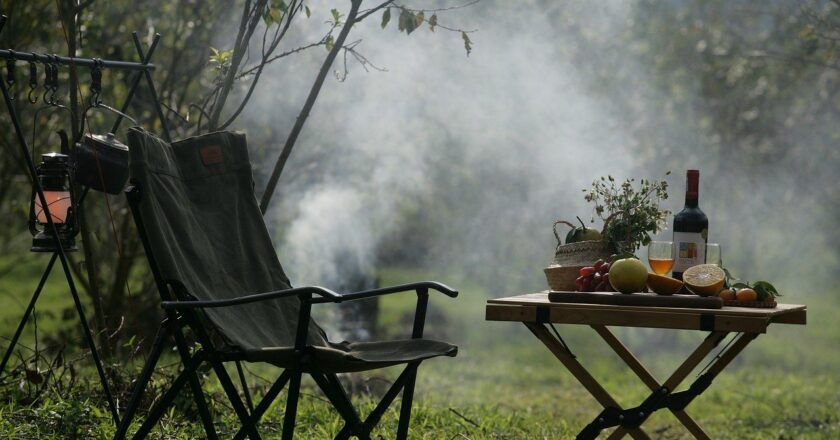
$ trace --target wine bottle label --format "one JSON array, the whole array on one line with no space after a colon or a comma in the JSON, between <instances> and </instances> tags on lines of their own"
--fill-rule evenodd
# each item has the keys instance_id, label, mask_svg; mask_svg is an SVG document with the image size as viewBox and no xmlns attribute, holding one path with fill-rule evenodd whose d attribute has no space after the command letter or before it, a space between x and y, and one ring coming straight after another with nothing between
<instances>
[{"instance_id":1,"label":"wine bottle label","mask_svg":"<svg viewBox=\"0 0 840 440\"><path fill-rule=\"evenodd\" d=\"M680 273L693 266L705 263L705 247L706 241L702 233L674 232L673 239L675 250L675 259L672 271Z\"/></svg>"}]
</instances>

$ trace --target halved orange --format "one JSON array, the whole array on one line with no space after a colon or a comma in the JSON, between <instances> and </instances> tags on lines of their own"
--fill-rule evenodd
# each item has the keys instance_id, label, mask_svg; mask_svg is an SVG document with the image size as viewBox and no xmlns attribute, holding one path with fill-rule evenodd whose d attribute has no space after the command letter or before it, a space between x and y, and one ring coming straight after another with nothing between
<instances>
[{"instance_id":1,"label":"halved orange","mask_svg":"<svg viewBox=\"0 0 840 440\"><path fill-rule=\"evenodd\" d=\"M683 282L679 280L662 275L651 273L648 274L647 283L648 287L654 292L660 295L672 295L678 292L683 287Z\"/></svg>"},{"instance_id":2,"label":"halved orange","mask_svg":"<svg viewBox=\"0 0 840 440\"><path fill-rule=\"evenodd\" d=\"M719 266L712 264L701 264L690 268L683 272L683 280L690 291L700 296L712 296L717 294L723 286L725 281L725 272Z\"/></svg>"}]
</instances>

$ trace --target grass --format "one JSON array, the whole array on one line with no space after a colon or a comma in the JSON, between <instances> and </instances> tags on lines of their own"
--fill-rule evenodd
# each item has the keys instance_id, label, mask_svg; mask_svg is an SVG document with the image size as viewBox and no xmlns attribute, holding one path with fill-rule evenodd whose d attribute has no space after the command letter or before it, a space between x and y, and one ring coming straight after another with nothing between
<instances>
[{"instance_id":1,"label":"grass","mask_svg":"<svg viewBox=\"0 0 840 440\"><path fill-rule=\"evenodd\" d=\"M600 411L600 407L575 380L521 324L484 321L483 306L488 294L478 285L452 277L449 281L463 293L455 300L437 294L431 298L428 334L460 344L458 357L430 360L420 369L410 437L421 439L512 439L571 438ZM840 380L834 367L840 364L840 299L815 295L802 298L784 298L789 302L806 302L809 306L809 326L772 326L767 334L758 338L687 410L714 438L763 439L831 439L840 437ZM80 362L80 383L69 390L52 390L30 405L21 403L27 383L7 383L2 388L0 406L0 438L110 438L114 429L99 394L92 368ZM579 359L618 401L625 406L639 404L649 392L592 331L574 326L558 326L562 334ZM659 379L664 379L704 336L697 332L614 329ZM298 438L331 438L341 427L341 419L331 411L312 381L306 380L296 430ZM26 299L9 300L13 285L21 299L29 295L40 271L6 275L0 291L0 335L11 335ZM195 438L204 435L187 395L182 397L180 407L164 418L154 435L164 438ZM380 303L381 325L391 337L410 333L410 320L405 318L413 309L413 294L389 296ZM219 434L225 439L238 427L213 375L204 380L212 393ZM655 438L690 438L672 415L660 410L643 427ZM400 370L390 369L345 378L379 393ZM266 439L280 437L283 393L260 427ZM61 279L55 276L39 309L57 313L71 302L51 290L60 290ZM383 274L383 284L426 278L412 270L391 269ZM396 429L398 412L390 410L375 434L391 439ZM274 377L278 371L263 365L250 365L251 378L261 391L268 387L256 377ZM354 397L363 415L372 409L375 399L360 392ZM41 318L41 334L57 330L59 320ZM139 365L122 367L126 377L136 376ZM168 379L161 376L156 385L164 387Z\"/></svg>"}]
</instances>

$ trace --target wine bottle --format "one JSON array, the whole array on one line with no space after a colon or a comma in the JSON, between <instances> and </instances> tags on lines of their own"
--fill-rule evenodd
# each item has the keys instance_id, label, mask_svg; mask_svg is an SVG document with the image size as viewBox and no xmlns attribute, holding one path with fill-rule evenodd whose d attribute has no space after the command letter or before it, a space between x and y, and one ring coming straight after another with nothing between
<instances>
[{"instance_id":1,"label":"wine bottle","mask_svg":"<svg viewBox=\"0 0 840 440\"><path fill-rule=\"evenodd\" d=\"M687 185L684 208L674 217L673 230L673 241L675 248L675 259L672 271L672 277L682 280L682 275L685 270L691 267L705 262L705 247L708 235L708 218L699 207L699 170L687 170Z\"/></svg>"}]
</instances>

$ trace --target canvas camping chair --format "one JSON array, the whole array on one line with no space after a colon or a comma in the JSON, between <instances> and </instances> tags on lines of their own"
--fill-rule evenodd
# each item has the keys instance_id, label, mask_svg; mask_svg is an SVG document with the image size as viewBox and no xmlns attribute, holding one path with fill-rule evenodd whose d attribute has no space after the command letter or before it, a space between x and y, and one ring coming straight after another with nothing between
<instances>
[{"instance_id":1,"label":"canvas camping chair","mask_svg":"<svg viewBox=\"0 0 840 440\"><path fill-rule=\"evenodd\" d=\"M242 426L233 438L260 438L257 423L281 390L289 385L281 438L292 439L302 374L310 375L346 423L336 438L367 438L391 403L402 392L397 438L407 438L416 373L420 362L431 357L456 355L457 346L422 338L429 290L437 291L454 298L457 292L437 282L422 282L340 295L322 287L291 287L274 250L253 191L254 184L244 134L218 132L169 144L135 127L129 133L132 185L126 193L166 315L132 395L115 438L124 438L165 344L173 338L184 368L152 409L133 437L144 438L185 385L189 385L208 439L217 437L196 370L207 364L216 374ZM312 304L344 302L401 292L416 292L417 302L411 339L358 343L328 341L323 330L309 317ZM372 412L363 420L352 405L336 374L382 368L405 364L405 368ZM248 405L244 404L224 365L231 362L267 362L285 369L255 407L251 405L241 368L239 374ZM198 349L190 352L184 333L188 328L198 343Z\"/></svg>"}]
</instances>

